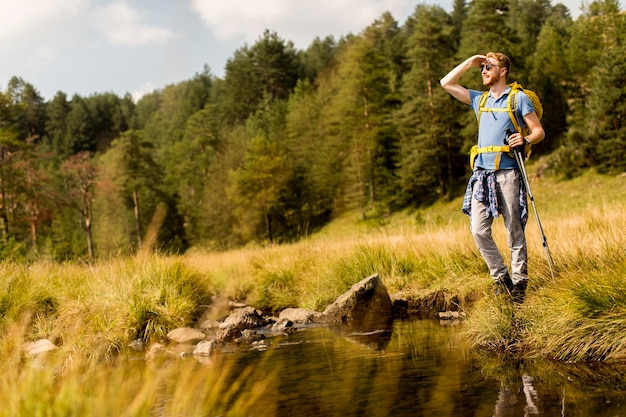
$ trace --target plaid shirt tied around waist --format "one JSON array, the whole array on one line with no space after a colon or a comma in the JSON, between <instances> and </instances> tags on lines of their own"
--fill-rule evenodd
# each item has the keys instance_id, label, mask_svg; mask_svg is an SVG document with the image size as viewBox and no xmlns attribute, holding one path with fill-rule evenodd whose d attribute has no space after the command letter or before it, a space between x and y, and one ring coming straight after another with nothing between
<instances>
[{"instance_id":1,"label":"plaid shirt tied around waist","mask_svg":"<svg viewBox=\"0 0 626 417\"><path fill-rule=\"evenodd\" d=\"M465 192L462 210L465 214L471 217L471 201L472 197L481 202L487 204L487 217L497 218L499 214L498 201L496 191L496 170L475 169L470 178ZM520 219L522 224L525 228L528 218L527 195L524 182L520 178L519 205L520 203ZM474 191L474 183L477 183L476 189Z\"/></svg>"}]
</instances>

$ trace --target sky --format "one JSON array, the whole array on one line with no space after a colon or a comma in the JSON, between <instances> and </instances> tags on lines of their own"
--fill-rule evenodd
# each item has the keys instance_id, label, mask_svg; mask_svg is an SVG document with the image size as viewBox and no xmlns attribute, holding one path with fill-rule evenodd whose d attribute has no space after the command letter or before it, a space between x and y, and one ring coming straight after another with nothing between
<instances>
[{"instance_id":1,"label":"sky","mask_svg":"<svg viewBox=\"0 0 626 417\"><path fill-rule=\"evenodd\" d=\"M10 79L16 76L33 85L46 101L50 101L60 90L70 98L75 94L86 96L111 92L121 97L129 93L136 99L147 93L190 79L207 65L213 75L222 78L227 60L244 45L252 46L268 28L285 41L292 41L297 49L306 49L316 37L322 38L331 35L337 40L348 34L358 34L388 10L402 26L418 4L439 5L449 12L452 8L452 0L67 0L0 0L0 90L5 90ZM574 18L579 14L580 0L564 0Z\"/></svg>"}]
</instances>

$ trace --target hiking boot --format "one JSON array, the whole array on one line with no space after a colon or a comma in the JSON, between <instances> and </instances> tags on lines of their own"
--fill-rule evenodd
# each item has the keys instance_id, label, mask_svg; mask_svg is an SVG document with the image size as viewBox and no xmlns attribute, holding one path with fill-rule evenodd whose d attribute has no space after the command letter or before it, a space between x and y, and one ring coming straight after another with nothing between
<instances>
[{"instance_id":1,"label":"hiking boot","mask_svg":"<svg viewBox=\"0 0 626 417\"><path fill-rule=\"evenodd\" d=\"M527 284L526 280L522 281L521 281L516 284L514 284L512 290L511 289L511 294L515 303L520 304L524 301Z\"/></svg>"},{"instance_id":2,"label":"hiking boot","mask_svg":"<svg viewBox=\"0 0 626 417\"><path fill-rule=\"evenodd\" d=\"M508 296L512 295L512 291L514 287L511 279L508 274L503 277L498 278L495 282L493 291L496 296L504 295L508 295Z\"/></svg>"}]
</instances>

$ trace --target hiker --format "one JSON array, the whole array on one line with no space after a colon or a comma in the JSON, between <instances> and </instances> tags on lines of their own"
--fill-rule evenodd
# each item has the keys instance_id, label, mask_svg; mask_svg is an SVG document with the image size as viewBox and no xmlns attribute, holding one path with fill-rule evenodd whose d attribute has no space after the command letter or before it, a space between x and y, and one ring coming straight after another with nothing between
<instances>
[{"instance_id":1,"label":"hiker","mask_svg":"<svg viewBox=\"0 0 626 417\"><path fill-rule=\"evenodd\" d=\"M474 168L465 193L463 210L470 218L470 228L478 249L487 265L493 279L496 294L511 294L517 303L523 302L528 281L527 248L524 228L528 217L526 190L516 159L511 153L511 149L537 143L544 139L545 133L532 101L526 93L516 90L514 108L509 109L508 99L513 90L507 83L507 78L510 73L511 65L509 58L502 53L490 52L485 55L474 55L457 66L441 79L440 84L448 93L461 102L471 106L478 118L478 143L471 154L470 164ZM500 213L503 217L506 230L507 241L511 254L511 275L492 236L492 222ZM480 68L483 84L489 88L488 93L468 89L458 84L461 77L472 68ZM524 136L517 131L516 124L520 127L528 127L530 133Z\"/></svg>"}]
</instances>

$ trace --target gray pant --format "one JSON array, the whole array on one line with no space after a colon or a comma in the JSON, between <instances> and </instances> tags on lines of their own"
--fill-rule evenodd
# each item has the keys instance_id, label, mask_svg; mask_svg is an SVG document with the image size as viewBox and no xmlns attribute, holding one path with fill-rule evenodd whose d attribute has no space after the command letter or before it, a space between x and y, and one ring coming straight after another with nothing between
<instances>
[{"instance_id":1,"label":"gray pant","mask_svg":"<svg viewBox=\"0 0 626 417\"><path fill-rule=\"evenodd\" d=\"M527 249L524 228L520 219L519 191L521 178L518 171L511 169L496 171L496 187L499 211L503 217L506 230L507 242L511 255L511 278L514 284L528 280L527 265ZM492 228L493 218L487 215L487 206L472 197L471 206L471 229L476 245L487 265L494 280L498 280L508 275L508 269L500 252L492 236Z\"/></svg>"}]
</instances>

